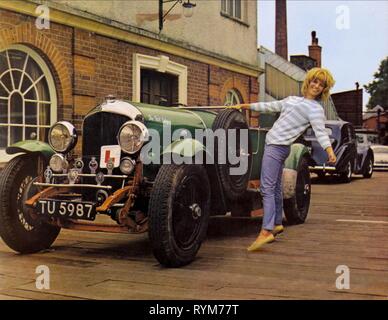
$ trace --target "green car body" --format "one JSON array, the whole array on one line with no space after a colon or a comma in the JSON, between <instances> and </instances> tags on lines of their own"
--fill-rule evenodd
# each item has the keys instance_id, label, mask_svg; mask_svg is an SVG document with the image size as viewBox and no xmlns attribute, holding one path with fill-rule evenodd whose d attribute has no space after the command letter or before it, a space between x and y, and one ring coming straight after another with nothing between
<instances>
[{"instance_id":1,"label":"green car body","mask_svg":"<svg viewBox=\"0 0 388 320\"><path fill-rule=\"evenodd\" d=\"M119 100L111 98L89 112L83 123L83 153L76 159L71 152L77 140L74 129L70 124L62 122L61 126L53 128L49 135L55 136L56 129L67 130L64 135L72 145L63 152L54 151L55 146L42 142L30 140L20 142L7 148L8 154L22 153L5 168L6 175L18 177L18 171L31 178L20 182L25 188L18 213L24 212L25 218L22 222L33 223L19 236L28 239L31 235L31 227L37 234L29 246L13 240L9 227L6 231L0 225L0 235L10 247L19 252L34 252L50 246L61 228L96 231L141 233L148 231L154 255L162 265L175 267L184 265L192 261L205 237L209 216L231 212L233 216L249 216L251 211L262 207L261 196L258 189L266 134L277 117L271 114L260 114L261 128L249 128L242 113L236 110L220 108L190 107L164 107ZM285 164L284 177L284 210L289 223L303 223L307 215L310 197L310 183L307 162L309 151L304 145L294 143ZM236 148L236 154L247 157L249 166L245 173L231 177L227 170L234 166L230 163L220 164L217 155L207 142L196 138L196 133L219 129L229 132L232 128L241 135L244 129L248 132L249 150L243 150L239 143ZM147 152L149 163L144 163L141 153L151 142L141 140L151 132L159 134L160 140L156 152ZM167 155L193 160L200 155L207 160L201 164L190 162L179 164L163 162ZM90 223L100 214L109 215L118 225L111 227ZM10 194L16 192L5 177L0 182L0 194ZM5 221L15 213L4 207L0 211L0 222ZM28 216L40 219L45 223L34 227L33 222ZM63 171L53 170L59 162ZM139 143L140 149L127 151ZM115 145L120 145L119 160ZM88 216L83 216L85 208L89 208ZM178 136L172 137L173 132L180 132ZM222 144L217 139L216 149ZM166 134L166 124L170 130ZM130 136L124 132L134 132ZM91 220L85 223L79 220Z\"/></svg>"},{"instance_id":2,"label":"green car body","mask_svg":"<svg viewBox=\"0 0 388 320\"><path fill-rule=\"evenodd\" d=\"M167 120L171 122L173 130L184 128L188 129L194 138L196 129L202 129L211 128L216 115L212 112L194 110L186 110L182 108L166 107L130 102L131 104L135 106L141 111L145 118L145 123L147 127L160 131L161 135L163 131L162 121ZM27 153L25 154L40 153L48 162L55 152L48 143L34 140L20 141L8 147L7 154ZM261 170L261 160L264 152L265 136L269 129L264 129L250 128L249 137L251 139L254 150L253 155L254 158L251 176L251 180L259 179ZM183 156L192 157L198 152L206 149L204 144L194 139L176 140L163 149L162 153L177 153ZM309 156L309 150L304 144L294 144L290 154L285 163L285 168L297 170L300 157ZM274 115L266 115L268 119L266 124L276 121ZM91 113L95 113L94 109Z\"/></svg>"}]
</instances>

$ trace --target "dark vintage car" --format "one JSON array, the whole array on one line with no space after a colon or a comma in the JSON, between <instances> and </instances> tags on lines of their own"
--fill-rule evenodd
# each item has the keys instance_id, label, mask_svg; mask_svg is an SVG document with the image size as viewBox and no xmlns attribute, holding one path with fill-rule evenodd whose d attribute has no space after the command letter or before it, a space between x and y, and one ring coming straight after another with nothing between
<instances>
[{"instance_id":1,"label":"dark vintage car","mask_svg":"<svg viewBox=\"0 0 388 320\"><path fill-rule=\"evenodd\" d=\"M357 140L354 128L350 122L332 120L324 123L338 161L333 165L328 165L326 153L319 144L311 127L307 130L303 137L306 145L310 147L311 153L310 171L317 174L322 179L326 174L337 175L342 182L350 182L353 174L360 174L367 178L371 178L373 171L373 166L374 158L373 151L368 144L359 144Z\"/></svg>"},{"instance_id":2,"label":"dark vintage car","mask_svg":"<svg viewBox=\"0 0 388 320\"><path fill-rule=\"evenodd\" d=\"M78 139L75 127L70 122L60 121L52 126L49 133L49 144L32 140L19 142L7 148L9 154L23 153L9 162L1 173L0 182L0 236L9 247L21 253L33 253L50 247L62 228L76 230L123 233L148 233L153 252L157 260L164 266L177 267L190 263L195 257L206 235L210 215L224 215L231 211L232 216L250 216L251 211L262 207L261 198L258 188L265 137L275 118L271 115L261 115L261 128L248 128L245 115L235 109L196 107L166 107L123 101L110 97L100 105L91 110L84 120L82 127L82 155L76 156L72 155ZM310 177L308 167L309 156L308 147L294 143L284 169L284 208L288 224L304 223L307 215L310 201ZM239 136L246 132L248 144L244 147L239 144L229 144L229 138L215 140L214 151L210 150L209 141L204 142L194 138L197 131L201 132L207 129L224 132L236 131ZM246 170L232 175L230 170L237 169L238 164L229 160L222 162L218 152L223 145L247 162ZM184 159L184 163L166 162L165 155ZM203 164L189 162L198 156L209 156ZM112 218L112 223L97 221L104 216ZM151 133L168 138L167 143ZM151 144L157 145L154 150L148 149ZM180 134L174 137L172 133L178 130ZM164 125L169 124L169 132Z\"/></svg>"}]
</instances>

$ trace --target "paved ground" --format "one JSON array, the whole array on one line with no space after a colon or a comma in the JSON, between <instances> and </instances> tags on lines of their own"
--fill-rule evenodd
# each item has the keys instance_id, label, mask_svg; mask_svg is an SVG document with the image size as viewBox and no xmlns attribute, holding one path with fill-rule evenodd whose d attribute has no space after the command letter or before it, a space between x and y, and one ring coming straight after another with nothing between
<instances>
[{"instance_id":1,"label":"paved ground","mask_svg":"<svg viewBox=\"0 0 388 320\"><path fill-rule=\"evenodd\" d=\"M261 218L251 219L239 219L227 217L215 218L211 220L208 239L200 250L197 260L189 266L178 269L164 269L154 259L146 236L132 236L82 232L62 231L51 250L38 254L22 256L10 251L0 239L0 299L364 299L388 299L388 172L378 172L370 179L355 178L351 184L338 184L330 180L323 182L314 181L312 204L308 220L304 225L289 227L277 241L259 253L247 253L246 248L254 238L261 223ZM35 269L39 265L48 265L51 274L50 289L37 290ZM336 289L336 267L344 264L350 269L350 289Z\"/></svg>"}]
</instances>

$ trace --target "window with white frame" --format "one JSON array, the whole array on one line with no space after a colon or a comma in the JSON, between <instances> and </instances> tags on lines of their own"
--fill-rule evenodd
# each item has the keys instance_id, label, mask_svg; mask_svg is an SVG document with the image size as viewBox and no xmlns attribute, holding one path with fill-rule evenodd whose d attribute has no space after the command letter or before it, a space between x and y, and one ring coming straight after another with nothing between
<instances>
[{"instance_id":1,"label":"window with white frame","mask_svg":"<svg viewBox=\"0 0 388 320\"><path fill-rule=\"evenodd\" d=\"M142 101L149 88L147 86L142 79L144 80L144 74L141 70L149 70L174 77L172 85L174 93L172 95L174 104L187 105L187 85L188 71L187 66L171 61L168 56L161 55L159 56L151 56L135 53L133 57L133 91L132 100L136 102ZM161 93L155 92L156 95ZM165 89L160 91L166 91Z\"/></svg>"},{"instance_id":2,"label":"window with white frame","mask_svg":"<svg viewBox=\"0 0 388 320\"><path fill-rule=\"evenodd\" d=\"M0 53L0 161L4 160L6 147L18 141L29 139L35 139L47 141L47 137L50 126L56 121L56 110L57 106L55 84L49 68L43 59L35 51L28 47L20 45L15 45Z\"/></svg>"},{"instance_id":3,"label":"window with white frame","mask_svg":"<svg viewBox=\"0 0 388 320\"><path fill-rule=\"evenodd\" d=\"M239 20L244 20L244 16L243 13L244 9L244 5L243 0L221 0L221 11L223 14Z\"/></svg>"}]
</instances>

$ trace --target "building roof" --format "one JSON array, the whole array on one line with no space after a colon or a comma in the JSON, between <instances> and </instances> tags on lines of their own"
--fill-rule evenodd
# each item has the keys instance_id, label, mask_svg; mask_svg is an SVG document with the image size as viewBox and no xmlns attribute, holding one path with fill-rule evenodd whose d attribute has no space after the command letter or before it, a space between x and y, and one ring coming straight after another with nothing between
<instances>
[{"instance_id":1,"label":"building roof","mask_svg":"<svg viewBox=\"0 0 388 320\"><path fill-rule=\"evenodd\" d=\"M380 115L387 115L387 113L384 109L384 108L379 105L376 106L363 114L363 120L366 120L371 118L376 117L378 116L378 112L379 110L381 111Z\"/></svg>"},{"instance_id":2,"label":"building roof","mask_svg":"<svg viewBox=\"0 0 388 320\"><path fill-rule=\"evenodd\" d=\"M297 82L302 83L304 80L307 72L296 65L273 52L263 46L260 46L259 50L259 56L262 61L260 63L261 67L265 68L264 62L265 63L273 67L284 74L291 79ZM330 120L338 120L339 118L338 114L333 101L331 97L328 102L322 103L325 113L326 118ZM275 98L266 93L265 96L267 101L275 100ZM301 95L300 91L298 95Z\"/></svg>"},{"instance_id":3,"label":"building roof","mask_svg":"<svg viewBox=\"0 0 388 320\"><path fill-rule=\"evenodd\" d=\"M261 53L265 55L265 62L269 64L290 77L295 80L301 82L303 82L305 77L306 72L302 69L273 52L263 46L261 46L259 50Z\"/></svg>"}]
</instances>

